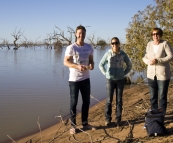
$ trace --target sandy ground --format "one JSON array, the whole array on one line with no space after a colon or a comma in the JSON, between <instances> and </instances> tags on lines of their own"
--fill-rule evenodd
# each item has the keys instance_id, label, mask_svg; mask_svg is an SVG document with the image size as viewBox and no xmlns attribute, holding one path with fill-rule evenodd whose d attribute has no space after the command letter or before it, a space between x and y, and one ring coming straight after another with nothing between
<instances>
[{"instance_id":1,"label":"sandy ground","mask_svg":"<svg viewBox=\"0 0 173 143\"><path fill-rule=\"evenodd\" d=\"M83 131L81 128L81 116L82 115L78 114L77 119L77 124L78 132L74 135L69 135L70 121L68 120L64 120L57 124L49 128L38 133L16 141L18 143L168 143L173 142L173 105L172 107L173 101L173 85L170 85L169 89L168 98L168 107L167 114L165 118L165 125L168 131L168 135L161 137L148 137L146 131L143 127L144 123L144 116L146 112L150 107L148 86L144 85L138 85L132 88L124 90L123 101L123 113L121 126L118 129L115 124L115 106L113 106L113 116L112 114L113 119L110 127L106 127L104 124L105 120L104 115L104 108L105 100L100 102L92 107L90 108L89 117L89 123L97 127L97 130L91 130Z\"/></svg>"}]
</instances>

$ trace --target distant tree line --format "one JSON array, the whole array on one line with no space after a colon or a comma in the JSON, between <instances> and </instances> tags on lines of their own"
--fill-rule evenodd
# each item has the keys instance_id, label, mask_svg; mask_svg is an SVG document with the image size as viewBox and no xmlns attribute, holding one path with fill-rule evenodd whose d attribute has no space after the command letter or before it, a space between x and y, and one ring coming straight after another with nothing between
<instances>
[{"instance_id":1,"label":"distant tree line","mask_svg":"<svg viewBox=\"0 0 173 143\"><path fill-rule=\"evenodd\" d=\"M0 38L0 48L7 47L9 50L12 46L14 50L16 50L21 47L27 47L25 48L39 46L44 46L47 48L52 48L59 49L59 51L62 47L67 46L74 42L75 36L75 30L70 27L67 27L67 31L68 35L67 37L64 33L66 33L57 26L55 26L56 31L55 29L52 33L46 35L46 38L43 39L43 41L39 41L40 36L34 41L30 41L24 36L24 32L20 29L18 31L16 27L14 31L11 35L14 38L13 43L10 43L8 39L2 38ZM109 44L103 39L99 38L95 38L95 37L94 33L92 36L87 37L88 40L91 45L95 48L99 46L104 47Z\"/></svg>"}]
</instances>

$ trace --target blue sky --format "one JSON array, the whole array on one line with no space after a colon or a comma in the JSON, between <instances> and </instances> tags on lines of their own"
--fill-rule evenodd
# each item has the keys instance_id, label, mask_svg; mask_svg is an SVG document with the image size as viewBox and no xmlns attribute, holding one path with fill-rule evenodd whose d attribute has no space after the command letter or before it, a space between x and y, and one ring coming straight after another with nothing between
<instances>
[{"instance_id":1,"label":"blue sky","mask_svg":"<svg viewBox=\"0 0 173 143\"><path fill-rule=\"evenodd\" d=\"M79 25L89 26L91 27L87 27L87 37L95 33L95 37L99 37L105 40L108 40L115 36L119 38L122 42L125 42L125 37L126 33L125 30L130 22L132 17L140 10L145 10L146 6L151 4L153 5L155 4L154 0L0 0L0 38L9 40L9 42L13 41L13 37L10 35L15 31L15 27L18 30L22 30L24 35L29 41L35 41L39 37L41 37L37 40L41 41L45 38L47 34L53 33L54 30L56 30L55 25L66 32L67 32L67 26L68 26L74 29ZM68 37L68 33L64 34Z\"/></svg>"}]
</instances>

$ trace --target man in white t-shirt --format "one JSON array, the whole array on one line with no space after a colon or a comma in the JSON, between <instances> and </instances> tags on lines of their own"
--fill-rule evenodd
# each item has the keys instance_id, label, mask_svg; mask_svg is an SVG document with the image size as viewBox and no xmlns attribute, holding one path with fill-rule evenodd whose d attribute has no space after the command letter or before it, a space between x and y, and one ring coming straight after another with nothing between
<instances>
[{"instance_id":1,"label":"man in white t-shirt","mask_svg":"<svg viewBox=\"0 0 173 143\"><path fill-rule=\"evenodd\" d=\"M70 134L75 134L76 132L76 127L75 129L76 123L76 108L78 100L78 96L79 92L80 91L82 98L83 103L82 106L82 114L81 114L83 129L90 129L95 130L95 127L91 126L88 122L88 116L90 101L90 79L89 70L93 70L94 68L93 53L93 49L90 45L85 43L84 41L86 33L86 30L84 26L81 25L76 28L76 32L75 34L76 38L76 42L70 45L66 48L64 60L64 65L68 67L69 67L70 72L69 77L70 97L70 111L71 125Z\"/></svg>"}]
</instances>

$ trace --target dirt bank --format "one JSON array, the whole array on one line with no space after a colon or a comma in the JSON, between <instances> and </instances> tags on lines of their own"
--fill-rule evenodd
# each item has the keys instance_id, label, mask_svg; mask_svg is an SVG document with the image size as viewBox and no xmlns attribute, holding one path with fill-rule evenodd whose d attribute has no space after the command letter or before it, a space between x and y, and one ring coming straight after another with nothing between
<instances>
[{"instance_id":1,"label":"dirt bank","mask_svg":"<svg viewBox=\"0 0 173 143\"><path fill-rule=\"evenodd\" d=\"M95 143L112 143L123 142L130 143L135 142L141 143L145 142L149 143L154 142L156 143L173 142L173 105L172 107L173 99L173 85L170 85L168 95L168 107L167 114L165 120L165 124L169 134L163 137L147 137L146 130L143 129L144 121L144 115L146 111L150 108L149 95L148 87L145 85L138 85L132 88L124 90L123 102L124 106L123 107L123 112L122 123L120 128L116 128L115 123L115 119L114 121L115 115L113 114L113 117L112 124L109 128L104 126L104 108L105 100L97 104L90 108L89 117L89 123L97 127L98 129L94 131L90 130L84 131L79 130L77 134L71 136L69 133L70 124L68 120L65 121L51 127L39 133L29 136L18 141L17 143L50 143L48 142L57 143L66 143L70 142L77 143L77 142L88 143L92 142ZM80 114L78 114L77 119L78 128L82 127L81 126ZM113 107L113 113L115 112L115 107Z\"/></svg>"}]
</instances>

